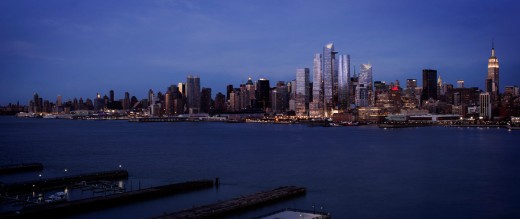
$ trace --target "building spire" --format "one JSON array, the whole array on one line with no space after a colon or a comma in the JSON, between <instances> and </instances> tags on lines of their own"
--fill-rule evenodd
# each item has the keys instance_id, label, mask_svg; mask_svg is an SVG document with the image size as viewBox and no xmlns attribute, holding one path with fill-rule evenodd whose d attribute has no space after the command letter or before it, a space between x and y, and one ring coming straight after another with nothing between
<instances>
[{"instance_id":1,"label":"building spire","mask_svg":"<svg viewBox=\"0 0 520 219\"><path fill-rule=\"evenodd\" d=\"M494 57L495 57L494 43L494 39L492 39L492 52L491 56Z\"/></svg>"}]
</instances>

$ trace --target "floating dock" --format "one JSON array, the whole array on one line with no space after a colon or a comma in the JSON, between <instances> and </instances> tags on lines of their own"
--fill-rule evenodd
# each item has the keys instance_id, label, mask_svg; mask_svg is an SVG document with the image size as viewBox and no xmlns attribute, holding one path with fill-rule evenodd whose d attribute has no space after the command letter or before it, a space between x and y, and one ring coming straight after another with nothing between
<instances>
[{"instance_id":1,"label":"floating dock","mask_svg":"<svg viewBox=\"0 0 520 219\"><path fill-rule=\"evenodd\" d=\"M272 190L260 192L240 197L226 201L223 201L208 205L193 208L174 213L156 217L156 219L166 219L189 218L219 218L231 213L262 205L271 203L306 194L306 190L304 187L288 186L280 187Z\"/></svg>"},{"instance_id":2,"label":"floating dock","mask_svg":"<svg viewBox=\"0 0 520 219\"><path fill-rule=\"evenodd\" d=\"M32 181L22 182L18 183L6 184L0 187L0 191L8 193L21 193L49 189L65 187L69 185L79 183L83 181L104 180L114 180L128 178L128 171L124 170L113 170L115 171L110 171L90 173L76 175L70 176L53 178L45 179L41 179L37 181Z\"/></svg>"},{"instance_id":3,"label":"floating dock","mask_svg":"<svg viewBox=\"0 0 520 219\"><path fill-rule=\"evenodd\" d=\"M0 218L49 218L64 217L70 215L95 209L105 208L129 203L167 196L167 195L184 193L213 187L213 180L199 180L197 181L192 181L155 187L133 191L110 195L72 201L59 202L30 206L23 209L19 213L12 212L4 214L0 214Z\"/></svg>"},{"instance_id":4,"label":"floating dock","mask_svg":"<svg viewBox=\"0 0 520 219\"><path fill-rule=\"evenodd\" d=\"M23 172L36 171L40 171L43 169L43 165L40 163L23 163L19 164L15 164L11 165L0 166L0 174L9 174Z\"/></svg>"}]
</instances>

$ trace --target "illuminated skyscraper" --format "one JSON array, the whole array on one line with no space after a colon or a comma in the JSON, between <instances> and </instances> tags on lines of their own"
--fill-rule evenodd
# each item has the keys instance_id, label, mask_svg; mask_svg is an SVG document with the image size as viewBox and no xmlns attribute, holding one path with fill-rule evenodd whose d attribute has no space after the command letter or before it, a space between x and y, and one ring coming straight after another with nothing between
<instances>
[{"instance_id":1,"label":"illuminated skyscraper","mask_svg":"<svg viewBox=\"0 0 520 219\"><path fill-rule=\"evenodd\" d=\"M457 80L457 88L464 88L464 84L466 82L463 80Z\"/></svg>"},{"instance_id":2,"label":"illuminated skyscraper","mask_svg":"<svg viewBox=\"0 0 520 219\"><path fill-rule=\"evenodd\" d=\"M492 117L492 112L491 101L489 92L483 92L485 93L480 93L479 100L480 98L480 117L482 117L484 119L491 119Z\"/></svg>"},{"instance_id":3,"label":"illuminated skyscraper","mask_svg":"<svg viewBox=\"0 0 520 219\"><path fill-rule=\"evenodd\" d=\"M315 117L319 117L323 116L323 88L322 65L322 58L321 54L318 53L314 55L314 59L313 64L314 64L313 71L313 100L311 104L310 102L310 116Z\"/></svg>"},{"instance_id":4,"label":"illuminated skyscraper","mask_svg":"<svg viewBox=\"0 0 520 219\"><path fill-rule=\"evenodd\" d=\"M370 64L361 64L360 67L360 72L358 76L358 85L356 88L356 94L355 101L357 106L362 107L370 106L374 104L373 92L372 67Z\"/></svg>"},{"instance_id":5,"label":"illuminated skyscraper","mask_svg":"<svg viewBox=\"0 0 520 219\"><path fill-rule=\"evenodd\" d=\"M345 110L348 108L349 102L350 80L350 56L348 55L340 55L339 57L338 72L338 96L339 108Z\"/></svg>"},{"instance_id":6,"label":"illuminated skyscraper","mask_svg":"<svg viewBox=\"0 0 520 219\"><path fill-rule=\"evenodd\" d=\"M494 44L494 42L492 46L491 57L489 58L488 67L488 72L486 82L486 92L489 92L492 97L492 99L498 98L499 90L499 62L497 57L495 55Z\"/></svg>"},{"instance_id":7,"label":"illuminated skyscraper","mask_svg":"<svg viewBox=\"0 0 520 219\"><path fill-rule=\"evenodd\" d=\"M323 69L323 86L324 92L323 94L325 107L324 112L325 116L331 116L332 110L336 106L334 94L337 84L337 76L336 63L335 56L337 52L334 51L334 47L333 43L329 43L324 47L323 52L323 60L322 62L323 66L322 71Z\"/></svg>"},{"instance_id":8,"label":"illuminated skyscraper","mask_svg":"<svg viewBox=\"0 0 520 219\"><path fill-rule=\"evenodd\" d=\"M296 99L295 97L296 103L296 115L299 116L308 116L309 102L309 95L310 87L309 89L310 84L309 77L309 68L304 68L300 69L297 69L296 72Z\"/></svg>"}]
</instances>

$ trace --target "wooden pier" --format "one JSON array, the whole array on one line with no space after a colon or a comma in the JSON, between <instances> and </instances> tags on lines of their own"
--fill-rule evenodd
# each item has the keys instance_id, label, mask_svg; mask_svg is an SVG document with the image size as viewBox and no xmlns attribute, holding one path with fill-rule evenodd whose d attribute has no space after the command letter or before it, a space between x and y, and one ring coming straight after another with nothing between
<instances>
[{"instance_id":1,"label":"wooden pier","mask_svg":"<svg viewBox=\"0 0 520 219\"><path fill-rule=\"evenodd\" d=\"M111 171L89 173L76 175L45 179L41 179L37 181L30 181L17 183L7 184L3 185L0 190L7 193L21 193L48 189L59 188L65 187L69 185L79 183L83 181L104 180L112 180L123 179L128 178L128 171L124 170L117 170Z\"/></svg>"},{"instance_id":2,"label":"wooden pier","mask_svg":"<svg viewBox=\"0 0 520 219\"><path fill-rule=\"evenodd\" d=\"M38 217L45 218L49 218L63 217L87 211L115 206L145 200L162 197L169 195L189 192L213 187L213 180L199 180L197 181L192 181L155 187L133 191L85 199L36 205L30 206L23 209L19 213L12 212L4 214L0 214L0 218L34 218Z\"/></svg>"},{"instance_id":3,"label":"wooden pier","mask_svg":"<svg viewBox=\"0 0 520 219\"><path fill-rule=\"evenodd\" d=\"M271 203L306 194L306 190L304 187L288 186L284 187L280 187L272 190L260 192L240 197L226 201L223 201L208 205L193 208L157 217L155 219L167 219L190 218L218 218L231 213L262 205Z\"/></svg>"},{"instance_id":4,"label":"wooden pier","mask_svg":"<svg viewBox=\"0 0 520 219\"><path fill-rule=\"evenodd\" d=\"M35 171L40 171L43 169L43 165L40 163L23 163L19 164L15 164L11 165L0 166L0 174L9 174L22 172Z\"/></svg>"}]
</instances>

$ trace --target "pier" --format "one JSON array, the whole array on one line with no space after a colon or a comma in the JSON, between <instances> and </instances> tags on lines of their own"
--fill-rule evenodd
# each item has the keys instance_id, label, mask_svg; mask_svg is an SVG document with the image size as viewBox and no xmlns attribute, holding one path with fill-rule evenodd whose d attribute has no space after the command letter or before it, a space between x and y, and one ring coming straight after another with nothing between
<instances>
[{"instance_id":1,"label":"pier","mask_svg":"<svg viewBox=\"0 0 520 219\"><path fill-rule=\"evenodd\" d=\"M40 171L43 169L43 165L40 163L23 163L19 164L15 164L11 165L0 166L0 174L9 174L23 172L36 171Z\"/></svg>"},{"instance_id":2,"label":"pier","mask_svg":"<svg viewBox=\"0 0 520 219\"><path fill-rule=\"evenodd\" d=\"M71 176L52 178L46 179L42 179L35 181L31 181L16 183L2 185L2 187L0 187L0 191L8 193L21 193L47 189L60 188L65 187L69 185L79 183L83 181L104 180L112 180L123 179L128 178L128 171L124 170L116 170L114 171L110 171L90 173L82 174Z\"/></svg>"},{"instance_id":3,"label":"pier","mask_svg":"<svg viewBox=\"0 0 520 219\"><path fill-rule=\"evenodd\" d=\"M307 190L303 187L289 186L284 186L272 190L259 192L225 201L218 202L216 203L193 208L157 217L154 219L167 219L190 218L217 218L235 212L262 205L276 202L305 194Z\"/></svg>"},{"instance_id":4,"label":"pier","mask_svg":"<svg viewBox=\"0 0 520 219\"><path fill-rule=\"evenodd\" d=\"M51 203L30 206L23 208L19 213L12 212L4 214L0 214L0 218L9 218L13 217L24 218L33 218L38 217L49 218L62 217L87 211L104 208L135 202L156 198L163 197L169 195L189 192L208 188L212 188L214 184L212 180L199 180L197 181L192 181L166 185L133 191L79 200Z\"/></svg>"}]
</instances>

